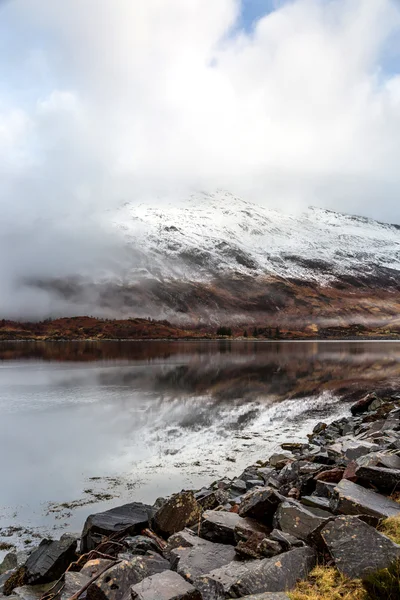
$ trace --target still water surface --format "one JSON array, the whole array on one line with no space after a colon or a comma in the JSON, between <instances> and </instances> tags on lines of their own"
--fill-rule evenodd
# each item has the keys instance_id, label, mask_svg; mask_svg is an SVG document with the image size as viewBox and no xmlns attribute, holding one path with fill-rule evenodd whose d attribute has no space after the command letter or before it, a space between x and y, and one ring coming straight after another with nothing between
<instances>
[{"instance_id":1,"label":"still water surface","mask_svg":"<svg viewBox=\"0 0 400 600\"><path fill-rule=\"evenodd\" d=\"M128 501L138 500L152 503L158 497L186 488L200 487L219 477L239 475L245 466L259 459L265 459L284 441L306 439L306 435L319 420L331 420L348 412L349 395L353 390L392 387L400 389L400 343L378 342L86 342L47 343L0 343L0 445L1 467L0 505L0 538L7 533L7 526L20 525L29 530L9 539L32 539L36 532L58 535L63 529L80 530L86 515Z\"/></svg>"}]
</instances>

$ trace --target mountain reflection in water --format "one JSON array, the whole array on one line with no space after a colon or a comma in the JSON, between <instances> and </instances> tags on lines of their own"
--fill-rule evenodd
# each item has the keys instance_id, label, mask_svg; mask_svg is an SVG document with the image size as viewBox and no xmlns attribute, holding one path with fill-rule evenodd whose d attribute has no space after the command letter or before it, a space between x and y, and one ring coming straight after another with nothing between
<instances>
[{"instance_id":1,"label":"mountain reflection in water","mask_svg":"<svg viewBox=\"0 0 400 600\"><path fill-rule=\"evenodd\" d=\"M0 491L0 528L19 523L42 529L80 527L87 514L127 501L137 500L153 502L157 496L171 493L185 487L198 487L220 476L233 476L255 460L265 458L284 441L303 439L317 421L332 419L347 412L349 403L360 392L378 389L400 389L400 343L378 342L161 342L0 342L0 449L2 457L2 485ZM73 505L61 507L57 504L65 501Z\"/></svg>"}]
</instances>

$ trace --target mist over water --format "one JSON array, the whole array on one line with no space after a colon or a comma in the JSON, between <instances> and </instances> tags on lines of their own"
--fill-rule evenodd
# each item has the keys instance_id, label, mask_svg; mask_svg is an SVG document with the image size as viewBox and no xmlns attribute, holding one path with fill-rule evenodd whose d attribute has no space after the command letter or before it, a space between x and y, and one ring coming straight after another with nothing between
<instances>
[{"instance_id":1,"label":"mist over water","mask_svg":"<svg viewBox=\"0 0 400 600\"><path fill-rule=\"evenodd\" d=\"M3 458L0 497L0 529L17 524L29 528L29 534L46 531L56 535L63 529L80 530L86 515L128 501L154 502L156 498L187 488L198 488L219 477L239 475L243 468L259 459L265 459L284 441L303 440L318 420L328 421L347 413L352 392L385 388L397 389L400 378L400 343L342 342L245 343L213 342L147 342L17 343L0 343L0 412L0 451Z\"/></svg>"}]
</instances>

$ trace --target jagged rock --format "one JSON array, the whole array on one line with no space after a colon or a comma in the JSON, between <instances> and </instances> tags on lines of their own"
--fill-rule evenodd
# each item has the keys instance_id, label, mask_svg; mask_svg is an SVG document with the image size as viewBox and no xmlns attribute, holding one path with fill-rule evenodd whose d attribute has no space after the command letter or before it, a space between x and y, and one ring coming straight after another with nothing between
<instances>
[{"instance_id":1,"label":"jagged rock","mask_svg":"<svg viewBox=\"0 0 400 600\"><path fill-rule=\"evenodd\" d=\"M208 573L212 570L227 564L234 560L236 555L234 547L223 544L214 543L205 541L205 544L196 546L191 548L177 548L171 551L171 562L172 568L178 572L182 577L191 582L197 577Z\"/></svg>"},{"instance_id":2,"label":"jagged rock","mask_svg":"<svg viewBox=\"0 0 400 600\"><path fill-rule=\"evenodd\" d=\"M170 571L154 575L145 579L139 583L131 587L131 600L202 600L199 591L197 590L177 573Z\"/></svg>"},{"instance_id":3,"label":"jagged rock","mask_svg":"<svg viewBox=\"0 0 400 600\"><path fill-rule=\"evenodd\" d=\"M252 519L246 518L237 523L234 530L234 535L236 542L245 541L256 534L261 540L262 539L269 534L270 528L261 523Z\"/></svg>"},{"instance_id":4,"label":"jagged rock","mask_svg":"<svg viewBox=\"0 0 400 600\"><path fill-rule=\"evenodd\" d=\"M314 426L313 431L314 434L319 434L327 429L327 424L323 422L319 422Z\"/></svg>"},{"instance_id":5,"label":"jagged rock","mask_svg":"<svg viewBox=\"0 0 400 600\"><path fill-rule=\"evenodd\" d=\"M198 503L202 508L204 510L211 510L217 507L217 506L225 504L229 498L228 493L221 489L214 490L210 490L206 489L196 493L195 498Z\"/></svg>"},{"instance_id":6,"label":"jagged rock","mask_svg":"<svg viewBox=\"0 0 400 600\"><path fill-rule=\"evenodd\" d=\"M335 468L331 469L319 472L319 473L313 477L317 481L322 481L328 483L339 483L343 477L344 472L344 468Z\"/></svg>"},{"instance_id":7,"label":"jagged rock","mask_svg":"<svg viewBox=\"0 0 400 600\"><path fill-rule=\"evenodd\" d=\"M86 520L82 534L82 552L86 552L93 549L101 542L103 537L107 537L119 533L128 533L132 535L140 533L142 529L148 527L150 518L154 513L154 507L137 502L136 502L117 507L104 512L91 515Z\"/></svg>"},{"instance_id":8,"label":"jagged rock","mask_svg":"<svg viewBox=\"0 0 400 600\"><path fill-rule=\"evenodd\" d=\"M314 494L319 497L328 498L330 498L332 495L336 486L336 483L331 483L323 481L317 480L316 484L316 488Z\"/></svg>"},{"instance_id":9,"label":"jagged rock","mask_svg":"<svg viewBox=\"0 0 400 600\"><path fill-rule=\"evenodd\" d=\"M58 579L64 572L71 562L75 559L76 555L77 539L65 533L58 542L47 539L42 540L38 548L31 553L26 562L24 567L26 574L26 583L33 584L43 584Z\"/></svg>"},{"instance_id":10,"label":"jagged rock","mask_svg":"<svg viewBox=\"0 0 400 600\"><path fill-rule=\"evenodd\" d=\"M286 454L281 453L277 453L272 455L269 459L269 464L270 466L279 470L283 468L286 464L292 460L293 460L293 456Z\"/></svg>"},{"instance_id":11,"label":"jagged rock","mask_svg":"<svg viewBox=\"0 0 400 600\"><path fill-rule=\"evenodd\" d=\"M305 541L311 539L321 528L330 519L334 518L332 514L322 510L316 509L311 509L311 507L306 507L299 503L295 502L284 502L278 509L276 516L276 522L281 530Z\"/></svg>"},{"instance_id":12,"label":"jagged rock","mask_svg":"<svg viewBox=\"0 0 400 600\"><path fill-rule=\"evenodd\" d=\"M247 491L247 486L245 482L240 479L236 479L232 482L231 487L231 489L237 491L235 492L244 493Z\"/></svg>"},{"instance_id":13,"label":"jagged rock","mask_svg":"<svg viewBox=\"0 0 400 600\"><path fill-rule=\"evenodd\" d=\"M264 557L270 558L277 555L282 553L283 549L280 543L276 541L269 538L264 538L259 544L258 549L259 553Z\"/></svg>"},{"instance_id":14,"label":"jagged rock","mask_svg":"<svg viewBox=\"0 0 400 600\"><path fill-rule=\"evenodd\" d=\"M374 393L370 393L361 399L352 406L350 410L351 410L352 415L354 416L361 413L367 412L372 403L378 399L378 396Z\"/></svg>"},{"instance_id":15,"label":"jagged rock","mask_svg":"<svg viewBox=\"0 0 400 600\"><path fill-rule=\"evenodd\" d=\"M282 450L292 452L296 452L296 453L300 452L306 448L307 444L292 442L288 443L285 443L281 444L281 446Z\"/></svg>"},{"instance_id":16,"label":"jagged rock","mask_svg":"<svg viewBox=\"0 0 400 600\"><path fill-rule=\"evenodd\" d=\"M30 552L24 551L20 551L18 552L10 552L5 555L3 560L0 566L0 576L10 570L18 568L25 564L29 556Z\"/></svg>"},{"instance_id":17,"label":"jagged rock","mask_svg":"<svg viewBox=\"0 0 400 600\"><path fill-rule=\"evenodd\" d=\"M246 520L237 514L232 512L218 511L206 511L203 515L200 531L200 536L210 541L233 545L235 544L235 527L239 524L246 526Z\"/></svg>"},{"instance_id":18,"label":"jagged rock","mask_svg":"<svg viewBox=\"0 0 400 600\"><path fill-rule=\"evenodd\" d=\"M76 593L85 585L87 584L90 578L84 574L77 572L67 572L64 577L64 586L61 595L60 600L68 600Z\"/></svg>"},{"instance_id":19,"label":"jagged rock","mask_svg":"<svg viewBox=\"0 0 400 600\"><path fill-rule=\"evenodd\" d=\"M356 475L360 482L370 483L381 491L390 492L400 488L400 470L380 467L358 467L356 470Z\"/></svg>"},{"instance_id":20,"label":"jagged rock","mask_svg":"<svg viewBox=\"0 0 400 600\"><path fill-rule=\"evenodd\" d=\"M349 461L353 461L363 456L372 452L379 450L379 446L373 443L365 441L359 441L354 439L342 444L343 452L346 457Z\"/></svg>"},{"instance_id":21,"label":"jagged rock","mask_svg":"<svg viewBox=\"0 0 400 600\"><path fill-rule=\"evenodd\" d=\"M177 532L182 530L187 526L197 523L201 519L202 510L191 491L188 491L175 494L169 498L163 506L157 511L152 520L152 525L155 531L164 537L168 537Z\"/></svg>"},{"instance_id":22,"label":"jagged rock","mask_svg":"<svg viewBox=\"0 0 400 600\"><path fill-rule=\"evenodd\" d=\"M154 574L170 569L170 565L168 561L156 554L142 556L136 556L130 561L121 561L109 569L90 585L87 591L87 600L121 600L131 586Z\"/></svg>"},{"instance_id":23,"label":"jagged rock","mask_svg":"<svg viewBox=\"0 0 400 600\"><path fill-rule=\"evenodd\" d=\"M314 508L319 508L323 510L330 511L330 503L329 498L322 497L315 495L312 496L305 496L301 498L301 503L305 506L311 507Z\"/></svg>"},{"instance_id":24,"label":"jagged rock","mask_svg":"<svg viewBox=\"0 0 400 600\"><path fill-rule=\"evenodd\" d=\"M247 539L239 541L235 549L238 555L246 559L251 558L264 558L260 550L260 545L265 538L264 534L258 533L254 533L247 538ZM282 551L281 547L279 551Z\"/></svg>"},{"instance_id":25,"label":"jagged rock","mask_svg":"<svg viewBox=\"0 0 400 600\"><path fill-rule=\"evenodd\" d=\"M365 515L374 518L378 520L384 518L400 515L400 505L386 497L364 488L359 485L343 479L336 487L335 491L330 503L332 512L337 514L352 515Z\"/></svg>"},{"instance_id":26,"label":"jagged rock","mask_svg":"<svg viewBox=\"0 0 400 600\"><path fill-rule=\"evenodd\" d=\"M124 539L124 544L128 546L129 552L134 555L144 555L148 552L153 552L157 553L162 554L162 551L156 542L152 539L146 536L139 535L132 537L128 537Z\"/></svg>"},{"instance_id":27,"label":"jagged rock","mask_svg":"<svg viewBox=\"0 0 400 600\"><path fill-rule=\"evenodd\" d=\"M274 468L270 467L266 467L262 468L259 468L257 471L258 475L261 477L265 484L266 482L267 484L268 479L275 474L276 474L276 470Z\"/></svg>"},{"instance_id":28,"label":"jagged rock","mask_svg":"<svg viewBox=\"0 0 400 600\"><path fill-rule=\"evenodd\" d=\"M284 532L277 529L275 529L269 535L270 539L278 542L282 546L283 550L289 550L296 547L302 547L306 544L303 541L292 535Z\"/></svg>"},{"instance_id":29,"label":"jagged rock","mask_svg":"<svg viewBox=\"0 0 400 600\"><path fill-rule=\"evenodd\" d=\"M107 566L110 567L114 565L114 561L106 559L101 558L99 559L93 559L87 562L81 569L80 573L88 577L89 579L96 575L101 571L106 569Z\"/></svg>"},{"instance_id":30,"label":"jagged rock","mask_svg":"<svg viewBox=\"0 0 400 600\"><path fill-rule=\"evenodd\" d=\"M377 466L392 469L400 469L400 457L395 454L387 454L380 452L376 452L365 455L356 460L358 466L369 467Z\"/></svg>"},{"instance_id":31,"label":"jagged rock","mask_svg":"<svg viewBox=\"0 0 400 600\"><path fill-rule=\"evenodd\" d=\"M341 516L327 524L321 531L321 535L338 569L345 575L351 578L361 578L377 570L386 568L400 556L400 547L385 536L379 533L373 528L356 517L348 516Z\"/></svg>"},{"instance_id":32,"label":"jagged rock","mask_svg":"<svg viewBox=\"0 0 400 600\"><path fill-rule=\"evenodd\" d=\"M49 583L37 585L26 585L15 588L13 592L13 595L20 600L40 600L41 597L51 589L55 582L49 582Z\"/></svg>"},{"instance_id":33,"label":"jagged rock","mask_svg":"<svg viewBox=\"0 0 400 600\"><path fill-rule=\"evenodd\" d=\"M274 558L251 561L242 564L233 562L225 566L215 570L206 575L196 579L194 583L196 588L200 590L203 600L222 600L229 596L239 598L243 596L265 592L278 592L292 589L296 584L298 579L305 578L314 566L316 558L315 553L310 547L293 549Z\"/></svg>"},{"instance_id":34,"label":"jagged rock","mask_svg":"<svg viewBox=\"0 0 400 600\"><path fill-rule=\"evenodd\" d=\"M192 530L184 528L186 529L173 535L168 538L167 544L164 550L164 556L169 557L172 550L179 547L186 548L190 548L208 544L208 541L199 537Z\"/></svg>"},{"instance_id":35,"label":"jagged rock","mask_svg":"<svg viewBox=\"0 0 400 600\"><path fill-rule=\"evenodd\" d=\"M254 518L265 524L272 524L273 517L279 505L284 498L272 488L268 487L263 488L257 488L247 493L242 499L239 509L239 516Z\"/></svg>"}]
</instances>

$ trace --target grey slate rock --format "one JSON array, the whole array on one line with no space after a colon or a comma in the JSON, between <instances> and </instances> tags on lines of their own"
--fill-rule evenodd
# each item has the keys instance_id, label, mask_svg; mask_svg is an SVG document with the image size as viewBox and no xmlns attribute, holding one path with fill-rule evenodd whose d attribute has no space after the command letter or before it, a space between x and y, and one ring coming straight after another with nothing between
<instances>
[{"instance_id":1,"label":"grey slate rock","mask_svg":"<svg viewBox=\"0 0 400 600\"><path fill-rule=\"evenodd\" d=\"M194 494L196 500L203 510L211 510L217 508L217 507L226 503L229 497L228 493L222 489L211 490L205 489L207 490L202 490Z\"/></svg>"},{"instance_id":2,"label":"grey slate rock","mask_svg":"<svg viewBox=\"0 0 400 600\"><path fill-rule=\"evenodd\" d=\"M196 535L192 530L185 528L184 530L173 535L168 538L166 547L164 550L164 556L169 557L173 549L180 547L183 548L189 548L206 545L210 542Z\"/></svg>"},{"instance_id":3,"label":"grey slate rock","mask_svg":"<svg viewBox=\"0 0 400 600\"><path fill-rule=\"evenodd\" d=\"M167 538L173 534L184 529L186 527L196 523L201 519L202 509L191 491L184 491L170 497L155 514L152 520L152 528L160 535Z\"/></svg>"},{"instance_id":4,"label":"grey slate rock","mask_svg":"<svg viewBox=\"0 0 400 600\"><path fill-rule=\"evenodd\" d=\"M361 482L370 483L378 489L378 490L390 493L400 488L400 470L380 467L372 466L367 467L361 466L356 469L356 476Z\"/></svg>"},{"instance_id":5,"label":"grey slate rock","mask_svg":"<svg viewBox=\"0 0 400 600\"><path fill-rule=\"evenodd\" d=\"M304 579L315 565L316 557L314 550L308 547L303 547L281 554L277 557L251 561L242 564L238 563L231 563L206 575L195 580L195 585L201 592L203 600L220 600L230 597L240 598L247 595L268 592L282 592L293 588L299 579Z\"/></svg>"},{"instance_id":6,"label":"grey slate rock","mask_svg":"<svg viewBox=\"0 0 400 600\"><path fill-rule=\"evenodd\" d=\"M400 515L400 505L386 497L376 493L350 481L344 479L335 487L335 494L331 499L331 511L338 514L353 515L365 515L377 519L377 520Z\"/></svg>"},{"instance_id":7,"label":"grey slate rock","mask_svg":"<svg viewBox=\"0 0 400 600\"><path fill-rule=\"evenodd\" d=\"M131 600L202 600L199 591L197 590L177 573L171 571L167 571L150 577L131 587Z\"/></svg>"},{"instance_id":8,"label":"grey slate rock","mask_svg":"<svg viewBox=\"0 0 400 600\"><path fill-rule=\"evenodd\" d=\"M261 477L265 484L266 482L267 484L268 479L273 476L276 475L276 471L274 468L270 467L265 467L257 469L257 474Z\"/></svg>"},{"instance_id":9,"label":"grey slate rock","mask_svg":"<svg viewBox=\"0 0 400 600\"><path fill-rule=\"evenodd\" d=\"M56 580L62 575L71 562L75 559L76 555L77 539L74 537L66 534L61 537L59 541L54 541L46 539L42 540L38 548L32 552L25 563L26 573L26 582L30 584L42 584Z\"/></svg>"},{"instance_id":10,"label":"grey slate rock","mask_svg":"<svg viewBox=\"0 0 400 600\"><path fill-rule=\"evenodd\" d=\"M62 590L60 600L68 600L84 586L89 581L89 577L79 572L67 572L64 577L64 586Z\"/></svg>"},{"instance_id":11,"label":"grey slate rock","mask_svg":"<svg viewBox=\"0 0 400 600\"><path fill-rule=\"evenodd\" d=\"M245 482L240 479L236 479L232 482L231 487L231 489L235 491L237 493L244 493L247 491L247 487L246 482Z\"/></svg>"},{"instance_id":12,"label":"grey slate rock","mask_svg":"<svg viewBox=\"0 0 400 600\"><path fill-rule=\"evenodd\" d=\"M104 512L91 515L86 519L82 534L82 552L86 552L93 549L101 542L103 537L107 537L119 533L127 533L133 535L140 533L142 529L148 527L150 519L154 513L155 508L138 502L134 502L117 507Z\"/></svg>"},{"instance_id":13,"label":"grey slate rock","mask_svg":"<svg viewBox=\"0 0 400 600\"><path fill-rule=\"evenodd\" d=\"M343 444L343 452L346 457L350 462L372 452L379 450L379 445L365 441L358 441L353 438L353 439Z\"/></svg>"},{"instance_id":14,"label":"grey slate rock","mask_svg":"<svg viewBox=\"0 0 400 600\"><path fill-rule=\"evenodd\" d=\"M338 569L345 575L351 578L362 578L377 570L389 567L400 555L400 547L375 529L356 517L348 516L341 516L326 525L321 531L321 535Z\"/></svg>"},{"instance_id":15,"label":"grey slate rock","mask_svg":"<svg viewBox=\"0 0 400 600\"><path fill-rule=\"evenodd\" d=\"M52 587L55 582L50 582L45 584L31 585L26 585L18 587L13 590L13 595L20 600L38 600Z\"/></svg>"},{"instance_id":16,"label":"grey slate rock","mask_svg":"<svg viewBox=\"0 0 400 600\"><path fill-rule=\"evenodd\" d=\"M314 494L318 496L319 497L330 498L333 494L336 484L318 480L316 482L316 488Z\"/></svg>"},{"instance_id":17,"label":"grey slate rock","mask_svg":"<svg viewBox=\"0 0 400 600\"><path fill-rule=\"evenodd\" d=\"M236 557L235 548L227 545L208 542L204 545L198 546L191 548L177 548L171 551L171 562L172 568L188 581L192 582L195 578L208 573L212 570L223 566L233 561Z\"/></svg>"},{"instance_id":18,"label":"grey slate rock","mask_svg":"<svg viewBox=\"0 0 400 600\"><path fill-rule=\"evenodd\" d=\"M235 527L238 525L246 526L246 519L233 512L217 511L206 511L203 515L203 520L200 529L200 536L210 541L232 545L235 545Z\"/></svg>"},{"instance_id":19,"label":"grey slate rock","mask_svg":"<svg viewBox=\"0 0 400 600\"><path fill-rule=\"evenodd\" d=\"M162 551L154 540L146 536L138 535L139 536L128 537L124 539L124 544L128 545L128 551L133 555L143 555L149 552L154 552L162 554Z\"/></svg>"},{"instance_id":20,"label":"grey slate rock","mask_svg":"<svg viewBox=\"0 0 400 600\"><path fill-rule=\"evenodd\" d=\"M86 576L90 579L100 571L101 571L107 567L111 567L115 564L114 561L102 558L97 559L93 559L87 562L81 569L80 573Z\"/></svg>"},{"instance_id":21,"label":"grey slate rock","mask_svg":"<svg viewBox=\"0 0 400 600\"><path fill-rule=\"evenodd\" d=\"M157 554L142 556L136 556L130 561L122 561L109 569L90 585L87 591L87 600L121 600L130 587L146 578L170 569L170 563L166 560Z\"/></svg>"},{"instance_id":22,"label":"grey slate rock","mask_svg":"<svg viewBox=\"0 0 400 600\"><path fill-rule=\"evenodd\" d=\"M283 550L288 550L292 549L296 547L302 547L305 545L304 541L299 539L292 535L284 532L277 529L274 529L269 536L272 540L279 542Z\"/></svg>"},{"instance_id":23,"label":"grey slate rock","mask_svg":"<svg viewBox=\"0 0 400 600\"><path fill-rule=\"evenodd\" d=\"M0 575L12 569L18 568L23 565L24 565L28 558L31 552L25 551L20 551L18 552L10 552L5 555L3 560L0 566Z\"/></svg>"},{"instance_id":24,"label":"grey slate rock","mask_svg":"<svg viewBox=\"0 0 400 600\"><path fill-rule=\"evenodd\" d=\"M288 533L302 540L307 541L312 539L326 522L333 518L333 514L320 510L318 515L315 510L304 506L297 502L285 502L279 506L276 516L276 521L279 527L283 532Z\"/></svg>"},{"instance_id":25,"label":"grey slate rock","mask_svg":"<svg viewBox=\"0 0 400 600\"><path fill-rule=\"evenodd\" d=\"M330 503L329 498L326 498L315 495L310 496L303 496L300 501L303 505L314 508L319 508L323 510L330 511Z\"/></svg>"},{"instance_id":26,"label":"grey slate rock","mask_svg":"<svg viewBox=\"0 0 400 600\"><path fill-rule=\"evenodd\" d=\"M253 518L265 524L270 525L272 524L273 517L279 505L284 499L284 498L271 487L260 487L247 492L243 498L239 508L239 514L240 516Z\"/></svg>"}]
</instances>

